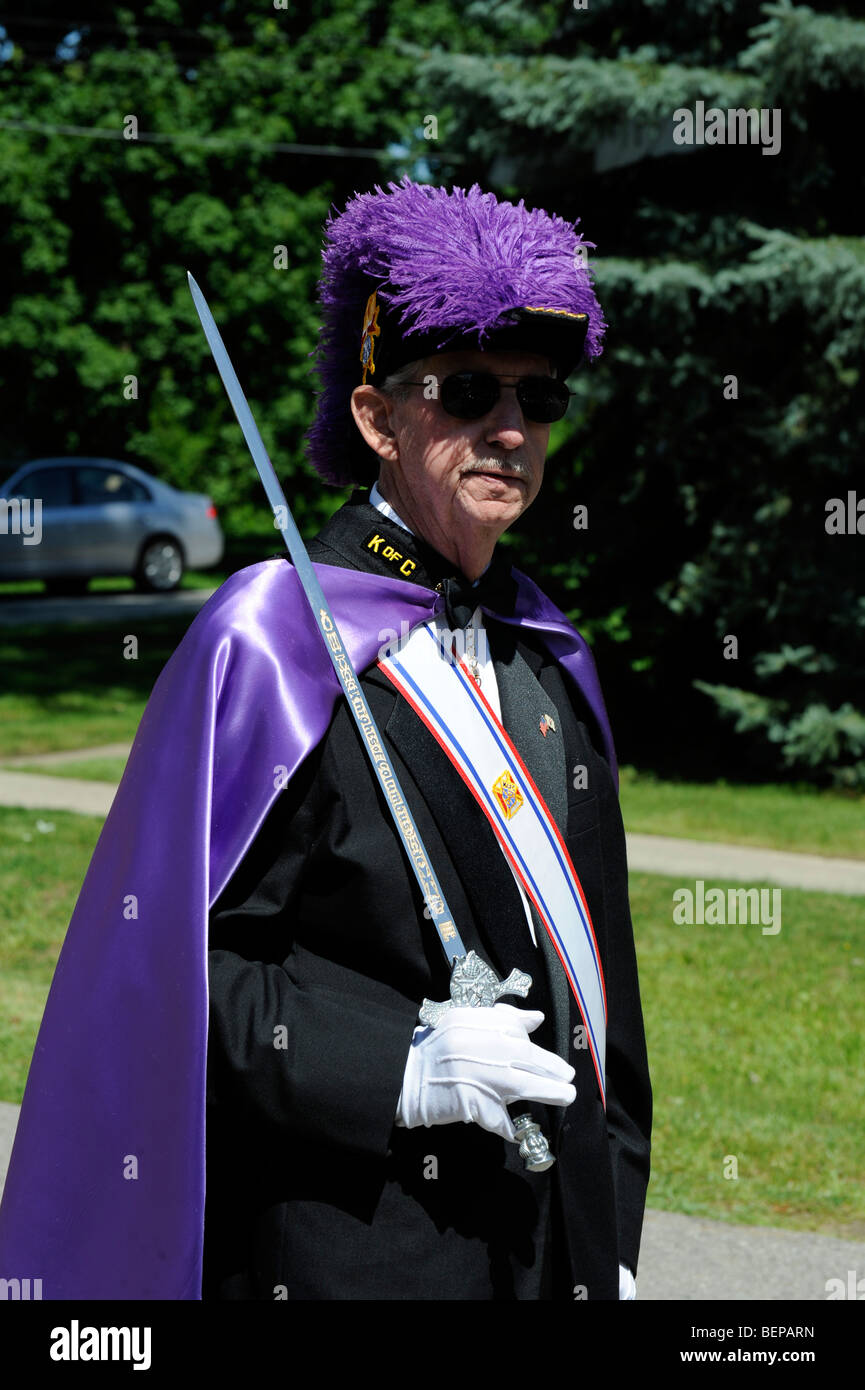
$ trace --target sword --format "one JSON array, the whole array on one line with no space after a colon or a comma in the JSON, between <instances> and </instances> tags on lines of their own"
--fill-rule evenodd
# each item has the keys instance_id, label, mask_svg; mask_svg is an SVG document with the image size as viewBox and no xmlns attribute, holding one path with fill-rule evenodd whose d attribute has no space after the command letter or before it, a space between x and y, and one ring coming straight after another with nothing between
<instances>
[{"instance_id":1,"label":"sword","mask_svg":"<svg viewBox=\"0 0 865 1390\"><path fill-rule=\"evenodd\" d=\"M216 366L274 513L274 523L282 536L353 717L413 871L451 971L450 998L444 1005L424 1000L418 1018L433 1028L447 1009L459 1005L477 1006L492 1005L503 993L527 994L532 977L514 970L504 982L473 952L467 952L407 805L394 770L390 767L374 717L367 707L353 666L281 487L207 302L191 273L187 272L191 294ZM519 1150L528 1171L543 1172L556 1162L540 1129L528 1113L511 1117L520 1142Z\"/></svg>"}]
</instances>

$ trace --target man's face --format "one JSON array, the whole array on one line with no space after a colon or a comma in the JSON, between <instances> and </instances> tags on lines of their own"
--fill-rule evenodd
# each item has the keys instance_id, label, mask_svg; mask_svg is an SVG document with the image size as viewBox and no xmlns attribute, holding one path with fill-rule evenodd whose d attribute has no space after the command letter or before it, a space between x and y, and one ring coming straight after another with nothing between
<instances>
[{"instance_id":1,"label":"man's face","mask_svg":"<svg viewBox=\"0 0 865 1390\"><path fill-rule=\"evenodd\" d=\"M410 498L415 520L423 518L423 534L441 550L444 537L452 537L461 550L460 539L474 531L495 539L527 509L541 488L550 425L525 420L513 388L520 376L550 375L550 363L545 356L515 351L460 350L432 355L420 363L412 378L417 382L434 375L439 382L452 373L471 369L489 372L503 379L499 399L487 414L477 420L463 420L447 414L438 398L427 399L423 388L412 387L402 400L398 392L390 419L399 456L391 470L402 498Z\"/></svg>"}]
</instances>

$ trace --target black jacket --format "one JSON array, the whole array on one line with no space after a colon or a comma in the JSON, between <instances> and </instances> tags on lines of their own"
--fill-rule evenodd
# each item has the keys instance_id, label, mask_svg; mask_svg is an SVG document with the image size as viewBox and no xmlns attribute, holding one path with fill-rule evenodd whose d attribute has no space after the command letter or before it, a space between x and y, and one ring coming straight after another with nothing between
<instances>
[{"instance_id":1,"label":"black jacket","mask_svg":"<svg viewBox=\"0 0 865 1390\"><path fill-rule=\"evenodd\" d=\"M424 725L374 665L360 682L464 940L504 976L516 965L535 977L526 1007L543 1008L547 1019L532 1041L559 1051L576 1069L577 1100L568 1108L532 1106L558 1158L546 1175L526 1175L515 1147L472 1124L397 1130L393 1122L420 1000L448 998L447 965L344 700L339 702L326 735L279 797L247 855L211 911L204 1298L229 1299L617 1299L619 1261L636 1270L649 1164L651 1097L628 901L624 835L613 779L587 707L560 667L516 628L486 620L494 661L511 660L514 644L539 680L544 708L519 721L523 730L554 706L562 748L561 827L589 904L604 967L608 1004L606 1116L587 1049L571 1046L580 1018L557 959L543 932L534 947L513 876L480 809ZM365 547L372 529L415 562L412 578L431 587L450 570L445 560L381 515L357 493L308 548L314 561L393 573L392 564ZM531 748L521 748L503 699L502 719L532 769ZM570 772L580 763L587 768L587 786L576 788Z\"/></svg>"}]
</instances>

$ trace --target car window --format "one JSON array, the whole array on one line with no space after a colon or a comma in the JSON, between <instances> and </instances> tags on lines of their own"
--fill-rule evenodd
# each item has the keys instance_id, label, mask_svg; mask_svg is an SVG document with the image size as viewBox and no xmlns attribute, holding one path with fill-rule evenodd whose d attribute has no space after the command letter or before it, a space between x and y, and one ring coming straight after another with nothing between
<instances>
[{"instance_id":1,"label":"car window","mask_svg":"<svg viewBox=\"0 0 865 1390\"><path fill-rule=\"evenodd\" d=\"M121 471L99 468L82 467L76 470L77 476L78 505L91 505L115 502L145 502L150 500L150 495L144 486Z\"/></svg>"},{"instance_id":2,"label":"car window","mask_svg":"<svg viewBox=\"0 0 865 1390\"><path fill-rule=\"evenodd\" d=\"M35 470L24 477L14 488L14 496L23 499L41 499L43 508L72 506L72 471L66 468L45 468Z\"/></svg>"}]
</instances>

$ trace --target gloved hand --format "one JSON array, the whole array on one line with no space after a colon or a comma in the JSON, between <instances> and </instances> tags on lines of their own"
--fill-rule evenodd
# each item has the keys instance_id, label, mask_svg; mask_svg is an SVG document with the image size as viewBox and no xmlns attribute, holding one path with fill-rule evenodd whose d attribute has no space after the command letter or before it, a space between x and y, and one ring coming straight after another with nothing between
<instances>
[{"instance_id":1,"label":"gloved hand","mask_svg":"<svg viewBox=\"0 0 865 1390\"><path fill-rule=\"evenodd\" d=\"M542 1023L544 1014L501 1003L488 1007L458 1007L450 1009L436 1027L416 1027L409 1052L395 1122L397 1126L410 1128L463 1121L474 1122L505 1139L516 1143L515 1129L505 1106L514 1101L536 1101L563 1106L571 1105L577 1094L571 1083L575 1069L557 1055L532 1043L528 1035Z\"/></svg>"}]
</instances>

